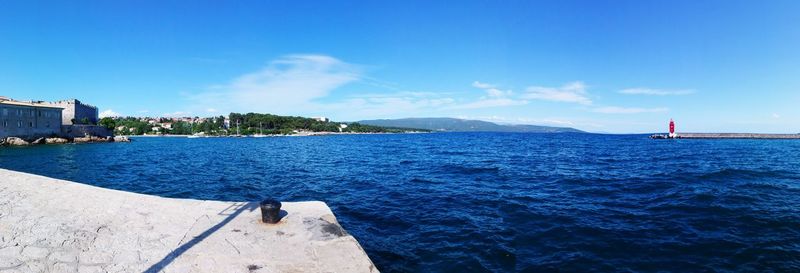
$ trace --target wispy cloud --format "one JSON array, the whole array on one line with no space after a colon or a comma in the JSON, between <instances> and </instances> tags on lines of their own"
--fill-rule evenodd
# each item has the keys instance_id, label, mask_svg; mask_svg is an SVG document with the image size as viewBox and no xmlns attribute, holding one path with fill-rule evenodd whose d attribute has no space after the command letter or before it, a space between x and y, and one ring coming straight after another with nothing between
<instances>
[{"instance_id":1,"label":"wispy cloud","mask_svg":"<svg viewBox=\"0 0 800 273\"><path fill-rule=\"evenodd\" d=\"M618 93L632 95L653 95L660 96L681 95L687 95L695 93L695 90L690 89L672 90L659 89L643 88L631 88L627 89L619 90Z\"/></svg>"},{"instance_id":2,"label":"wispy cloud","mask_svg":"<svg viewBox=\"0 0 800 273\"><path fill-rule=\"evenodd\" d=\"M486 95L478 98L477 100L464 102L447 106L445 109L453 110L474 109L511 106L524 105L528 103L528 101L511 98L515 93L511 90L501 90L496 85L474 81L472 84L473 87L483 90Z\"/></svg>"},{"instance_id":3,"label":"wispy cloud","mask_svg":"<svg viewBox=\"0 0 800 273\"><path fill-rule=\"evenodd\" d=\"M99 117L101 118L108 117L117 117L121 116L121 114L116 112L111 109L107 109L99 113Z\"/></svg>"},{"instance_id":4,"label":"wispy cloud","mask_svg":"<svg viewBox=\"0 0 800 273\"><path fill-rule=\"evenodd\" d=\"M474 81L472 85L472 86L480 89L484 89L495 88L494 85L489 84L485 83L482 83L478 81Z\"/></svg>"},{"instance_id":5,"label":"wispy cloud","mask_svg":"<svg viewBox=\"0 0 800 273\"><path fill-rule=\"evenodd\" d=\"M204 92L190 96L190 100L194 102L199 109L217 108L224 105L231 110L242 111L269 112L284 114L300 114L299 110L313 108L312 101L321 98L328 96L331 91L343 85L359 80L361 73L359 67L326 55L289 55L274 61L260 70L237 77L228 84L213 86Z\"/></svg>"},{"instance_id":6,"label":"wispy cloud","mask_svg":"<svg viewBox=\"0 0 800 273\"><path fill-rule=\"evenodd\" d=\"M494 85L486 83L482 83L478 81L474 81L472 85L472 86L476 88L483 89L486 93L488 97L495 98L502 98L508 96L513 95L513 91L509 90L501 90Z\"/></svg>"},{"instance_id":7,"label":"wispy cloud","mask_svg":"<svg viewBox=\"0 0 800 273\"><path fill-rule=\"evenodd\" d=\"M568 83L558 87L529 86L524 92L515 92L492 83L473 81L470 86L482 90L481 95L458 92L409 91L394 86L389 88L380 80L370 78L362 72L361 66L348 63L330 56L302 54L285 56L270 62L263 68L234 78L227 83L213 85L198 93L184 95L191 105L178 112L164 114L164 116L184 116L196 113L210 114L230 111L243 112L259 112L289 115L324 115L343 120L355 120L365 118L390 118L394 117L467 114L476 109L520 106L530 104L532 100L539 100L572 103L588 106L593 105L585 84L579 81ZM591 112L611 114L626 114L664 112L667 108L610 107L587 108ZM334 90L350 83L364 83L375 88L348 90L347 96L335 94ZM561 120L532 119L514 121L567 125L571 124ZM661 93L635 89L639 91L624 91L630 93Z\"/></svg>"},{"instance_id":8,"label":"wispy cloud","mask_svg":"<svg viewBox=\"0 0 800 273\"><path fill-rule=\"evenodd\" d=\"M607 106L609 107L599 107L590 110L593 112L607 114L630 114L647 113L666 112L670 110L664 107L652 108L625 107Z\"/></svg>"},{"instance_id":9,"label":"wispy cloud","mask_svg":"<svg viewBox=\"0 0 800 273\"><path fill-rule=\"evenodd\" d=\"M539 100L574 103L585 105L592 105L592 100L587 95L586 88L588 87L583 83L579 81L566 84L560 87L550 87L532 86L527 88L525 93L520 97L524 99Z\"/></svg>"}]
</instances>

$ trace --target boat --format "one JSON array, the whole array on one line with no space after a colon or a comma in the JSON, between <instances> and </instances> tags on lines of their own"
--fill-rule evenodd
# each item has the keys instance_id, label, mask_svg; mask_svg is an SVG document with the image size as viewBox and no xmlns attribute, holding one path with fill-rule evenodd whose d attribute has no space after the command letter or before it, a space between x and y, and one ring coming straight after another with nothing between
<instances>
[{"instance_id":1,"label":"boat","mask_svg":"<svg viewBox=\"0 0 800 273\"><path fill-rule=\"evenodd\" d=\"M260 123L260 130L259 134L250 135L252 136L250 137L259 138L268 137L268 135L264 135L263 132L263 123Z\"/></svg>"},{"instance_id":2,"label":"boat","mask_svg":"<svg viewBox=\"0 0 800 273\"><path fill-rule=\"evenodd\" d=\"M192 134L186 137L189 138L199 138L201 137L200 133L194 133L194 122L193 120L191 124L190 122L191 132Z\"/></svg>"}]
</instances>

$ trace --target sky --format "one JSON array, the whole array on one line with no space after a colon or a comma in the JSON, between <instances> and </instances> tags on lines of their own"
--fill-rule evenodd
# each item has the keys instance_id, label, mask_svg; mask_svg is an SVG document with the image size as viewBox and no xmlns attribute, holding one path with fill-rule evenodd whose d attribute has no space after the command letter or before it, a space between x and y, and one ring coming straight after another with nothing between
<instances>
[{"instance_id":1,"label":"sky","mask_svg":"<svg viewBox=\"0 0 800 273\"><path fill-rule=\"evenodd\" d=\"M679 132L747 132L800 133L800 1L510 1L353 1L5 1L0 9L0 95L20 100L55 100L75 98L98 107L103 116L217 116L235 112L254 112L304 116L324 116L339 121L416 117L453 117L506 123L572 127L592 132L623 133L665 132L672 117Z\"/></svg>"}]
</instances>

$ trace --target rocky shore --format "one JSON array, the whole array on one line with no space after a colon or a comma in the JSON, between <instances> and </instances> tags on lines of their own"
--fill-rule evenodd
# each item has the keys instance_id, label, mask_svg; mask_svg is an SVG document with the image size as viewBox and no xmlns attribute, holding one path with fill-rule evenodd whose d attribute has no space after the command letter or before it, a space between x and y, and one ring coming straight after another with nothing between
<instances>
[{"instance_id":1,"label":"rocky shore","mask_svg":"<svg viewBox=\"0 0 800 273\"><path fill-rule=\"evenodd\" d=\"M92 143L115 142L130 142L131 140L126 136L109 136L105 137L89 136L82 137L69 138L55 137L45 137L31 138L9 137L0 140L0 146L25 146L47 144L56 144L79 143Z\"/></svg>"}]
</instances>

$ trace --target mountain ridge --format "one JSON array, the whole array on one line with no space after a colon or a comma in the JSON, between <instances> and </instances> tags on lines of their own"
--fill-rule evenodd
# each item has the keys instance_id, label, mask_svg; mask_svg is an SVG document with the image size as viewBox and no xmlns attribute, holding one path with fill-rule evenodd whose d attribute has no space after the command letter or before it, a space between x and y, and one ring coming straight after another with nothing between
<instances>
[{"instance_id":1,"label":"mountain ridge","mask_svg":"<svg viewBox=\"0 0 800 273\"><path fill-rule=\"evenodd\" d=\"M361 124L386 127L423 129L444 132L516 132L539 133L587 133L584 131L569 127L560 127L533 125L511 125L499 124L487 121L450 118L403 118L401 119L383 119L367 120L357 121Z\"/></svg>"}]
</instances>

